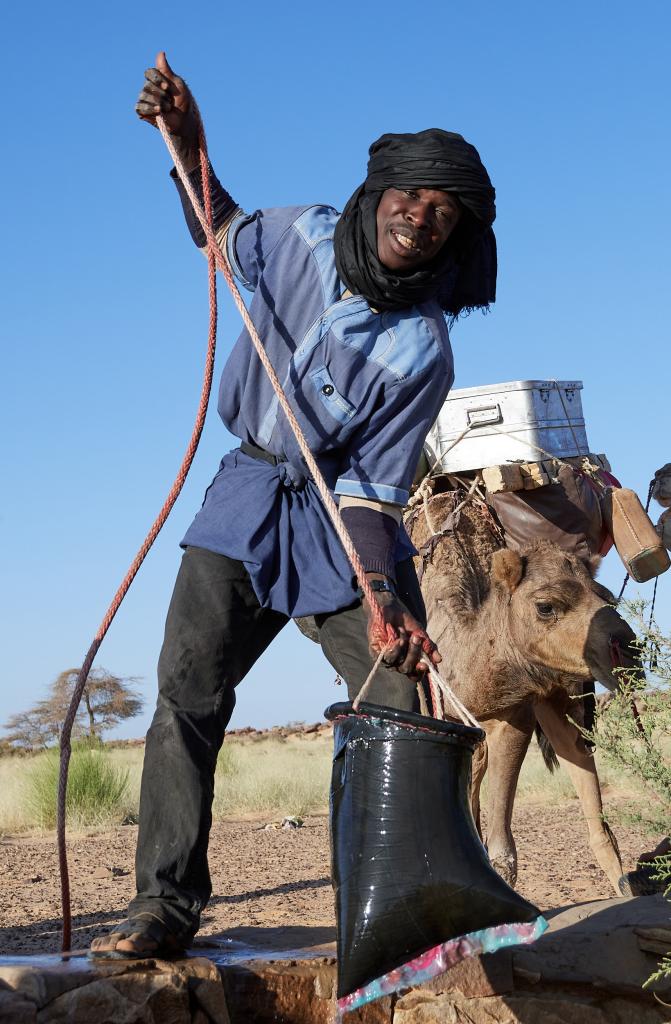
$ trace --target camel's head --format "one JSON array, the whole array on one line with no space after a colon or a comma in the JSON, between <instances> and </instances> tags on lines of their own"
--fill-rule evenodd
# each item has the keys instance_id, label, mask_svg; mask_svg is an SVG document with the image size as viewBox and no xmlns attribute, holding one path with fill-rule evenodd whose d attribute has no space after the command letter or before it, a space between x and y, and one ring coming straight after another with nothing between
<instances>
[{"instance_id":1,"label":"camel's head","mask_svg":"<svg viewBox=\"0 0 671 1024\"><path fill-rule=\"evenodd\" d=\"M495 590L509 611L508 625L514 650L519 651L522 661L580 680L596 679L611 690L617 686L617 667L631 668L637 665L636 651L632 644L636 636L615 609L613 595L593 579L599 559L586 561L567 553L548 541L538 541L519 552L505 548L495 552L492 559L491 575Z\"/></svg>"}]
</instances>

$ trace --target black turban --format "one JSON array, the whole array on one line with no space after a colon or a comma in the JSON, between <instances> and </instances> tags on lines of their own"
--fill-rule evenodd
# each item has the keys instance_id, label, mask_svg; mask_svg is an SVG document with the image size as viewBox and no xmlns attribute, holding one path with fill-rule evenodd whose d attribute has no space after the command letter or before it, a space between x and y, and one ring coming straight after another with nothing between
<instances>
[{"instance_id":1,"label":"black turban","mask_svg":"<svg viewBox=\"0 0 671 1024\"><path fill-rule=\"evenodd\" d=\"M370 146L367 178L348 201L336 227L334 242L338 275L352 293L363 295L373 308L383 310L404 308L431 298L436 298L446 313L456 318L462 311L487 306L495 300L497 263L495 237L491 226L495 218L495 191L477 151L458 134L436 129L430 129L414 134L385 134ZM429 263L406 273L391 271L378 260L376 211L382 194L388 188L408 189L429 188L455 193L461 202L462 212L459 222L441 250Z\"/></svg>"}]
</instances>

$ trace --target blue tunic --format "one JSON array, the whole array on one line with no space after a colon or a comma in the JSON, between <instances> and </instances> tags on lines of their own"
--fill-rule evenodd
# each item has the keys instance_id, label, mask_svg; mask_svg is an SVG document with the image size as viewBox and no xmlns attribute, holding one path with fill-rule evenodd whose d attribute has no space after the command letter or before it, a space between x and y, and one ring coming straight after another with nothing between
<instances>
[{"instance_id":1,"label":"blue tunic","mask_svg":"<svg viewBox=\"0 0 671 1024\"><path fill-rule=\"evenodd\" d=\"M250 314L318 464L334 493L405 505L424 439L453 383L453 359L445 320L438 303L431 301L400 311L376 313L361 296L340 297L344 289L336 271L332 239L338 213L325 205L264 210L236 216L228 233L228 256L235 275L253 293ZM245 562L260 603L292 617L331 611L350 605L354 597L353 572L305 464L296 441L245 329L233 348L222 375L217 408L225 425L234 435L287 460L276 467L235 450L225 456L182 543L205 548ZM414 550L401 529L397 560Z\"/></svg>"}]
</instances>

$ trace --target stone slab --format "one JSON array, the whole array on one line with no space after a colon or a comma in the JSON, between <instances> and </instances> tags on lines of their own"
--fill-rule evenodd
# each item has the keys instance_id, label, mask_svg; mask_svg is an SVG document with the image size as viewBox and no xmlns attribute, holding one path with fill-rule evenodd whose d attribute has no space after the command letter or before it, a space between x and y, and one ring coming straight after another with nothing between
<instances>
[{"instance_id":1,"label":"stone slab","mask_svg":"<svg viewBox=\"0 0 671 1024\"><path fill-rule=\"evenodd\" d=\"M197 954L179 960L87 961L84 956L0 957L0 1020L6 1024L272 1024L331 1024L335 1019L336 967L331 929L325 929L308 949L300 947L301 929L278 929L256 933L250 928L221 936L214 947L199 946ZM640 948L640 933L663 934L670 922L669 904L659 896L601 901L562 909L549 915L550 929L533 947L513 949L466 961L425 985L379 1000L347 1016L347 1024L560 1024L671 1024L671 1009L640 987L656 966L656 957ZM659 998L671 1003L671 986L658 992Z\"/></svg>"},{"instance_id":2,"label":"stone slab","mask_svg":"<svg viewBox=\"0 0 671 1024\"><path fill-rule=\"evenodd\" d=\"M533 946L513 950L513 969L517 977L551 983L582 984L624 994L638 994L644 982L655 968L655 957L640 947L637 930L646 929L668 928L671 915L671 906L661 895L595 901L558 910L547 914L550 928ZM665 986L658 986L660 992Z\"/></svg>"}]
</instances>

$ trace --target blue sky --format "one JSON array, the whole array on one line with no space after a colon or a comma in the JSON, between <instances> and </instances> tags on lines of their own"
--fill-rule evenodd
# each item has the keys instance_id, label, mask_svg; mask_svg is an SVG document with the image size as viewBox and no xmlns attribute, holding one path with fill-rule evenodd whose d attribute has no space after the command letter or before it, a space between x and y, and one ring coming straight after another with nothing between
<instances>
[{"instance_id":1,"label":"blue sky","mask_svg":"<svg viewBox=\"0 0 671 1024\"><path fill-rule=\"evenodd\" d=\"M583 401L591 450L607 452L619 478L644 496L653 470L671 459L667 323L669 203L668 63L669 5L661 2L464 3L373 3L201 5L195 10L168 1L152 12L130 3L52 5L40 1L5 14L4 95L3 401L0 410L5 447L0 518L4 536L0 620L3 638L0 720L34 702L60 670L80 663L114 592L173 480L195 416L207 331L206 266L186 234L160 135L134 117L133 106L146 68L162 48L199 98L218 175L244 208L325 201L341 207L364 175L368 144L382 133L438 126L461 132L479 148L498 192L499 298L490 317L472 316L453 330L458 387L527 378L582 378ZM141 676L148 712L121 731L124 736L144 733L155 694L154 668L179 555L178 544L223 453L235 444L218 421L213 402L194 468L178 504L112 626L96 662L119 674ZM289 626L241 686L233 726L317 719L326 704L342 696L321 653ZM221 286L218 371L239 331L238 314ZM659 581L658 620L668 628L671 620L671 574ZM604 561L602 580L617 590L624 572L613 553Z\"/></svg>"}]
</instances>

